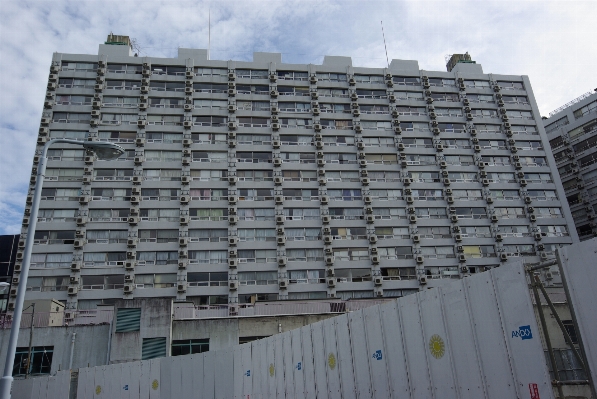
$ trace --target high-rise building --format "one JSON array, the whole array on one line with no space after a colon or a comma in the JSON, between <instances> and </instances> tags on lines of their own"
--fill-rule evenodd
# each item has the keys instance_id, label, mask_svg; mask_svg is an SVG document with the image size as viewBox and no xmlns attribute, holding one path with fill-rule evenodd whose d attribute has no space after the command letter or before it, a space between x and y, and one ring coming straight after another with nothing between
<instances>
[{"instance_id":1,"label":"high-rise building","mask_svg":"<svg viewBox=\"0 0 597 399\"><path fill-rule=\"evenodd\" d=\"M551 113L549 118L543 120L545 128L565 192L567 201L570 207L578 235L582 241L597 236L597 89L581 96Z\"/></svg>"},{"instance_id":2,"label":"high-rise building","mask_svg":"<svg viewBox=\"0 0 597 399\"><path fill-rule=\"evenodd\" d=\"M11 284L12 282L13 272L16 259L17 245L19 239L19 235L0 235L0 282ZM0 312L6 311L10 290L10 286L0 286Z\"/></svg>"},{"instance_id":3,"label":"high-rise building","mask_svg":"<svg viewBox=\"0 0 597 399\"><path fill-rule=\"evenodd\" d=\"M510 257L521 256L534 263L550 256L556 246L579 241L559 178L528 77L488 74L467 55L456 55L448 65L449 72L420 70L417 61L394 59L387 68L354 67L350 57L326 56L321 65L283 63L279 53L255 53L252 62L210 60L207 50L179 49L178 58L134 57L127 36L109 38L96 55L54 53L37 148L52 138L111 141L127 149L118 161L99 161L75 145L56 145L50 150L28 286L28 299L55 298L66 302L67 308L88 309L121 298L169 297L204 305L227 304L234 315L239 304L264 300L396 297L499 265ZM26 233L28 207L22 229Z\"/></svg>"}]
</instances>

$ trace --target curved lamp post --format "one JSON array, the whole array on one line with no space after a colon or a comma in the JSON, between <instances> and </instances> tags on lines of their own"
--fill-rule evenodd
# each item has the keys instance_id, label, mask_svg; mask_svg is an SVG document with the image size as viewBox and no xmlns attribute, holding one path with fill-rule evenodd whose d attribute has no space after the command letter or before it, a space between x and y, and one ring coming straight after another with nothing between
<instances>
[{"instance_id":1,"label":"curved lamp post","mask_svg":"<svg viewBox=\"0 0 597 399\"><path fill-rule=\"evenodd\" d=\"M95 153L99 159L106 160L116 159L126 151L123 148L113 143L89 141L88 142L65 139L54 139L48 141L44 146L39 161L35 188L30 215L30 222L28 227L19 283L17 293L9 341L7 349L6 360L3 377L0 380L0 399L10 399L11 392L11 388L13 380L12 373L19 332L30 262L39 205L40 204L42 187L46 168L47 158L47 152L50 146L55 143L64 143L82 146L87 150Z\"/></svg>"}]
</instances>

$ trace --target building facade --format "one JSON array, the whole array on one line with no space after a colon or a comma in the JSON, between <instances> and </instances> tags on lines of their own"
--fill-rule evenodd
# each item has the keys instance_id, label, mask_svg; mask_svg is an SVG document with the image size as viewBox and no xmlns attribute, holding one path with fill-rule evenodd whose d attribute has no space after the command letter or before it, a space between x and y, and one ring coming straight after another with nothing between
<instances>
[{"instance_id":1,"label":"building facade","mask_svg":"<svg viewBox=\"0 0 597 399\"><path fill-rule=\"evenodd\" d=\"M577 232L581 240L586 240L597 236L597 90L585 94L551 113L549 118L543 121L545 128L565 192L567 201L570 207Z\"/></svg>"},{"instance_id":2,"label":"building facade","mask_svg":"<svg viewBox=\"0 0 597 399\"><path fill-rule=\"evenodd\" d=\"M202 305L228 305L233 316L244 303L267 300L397 297L490 268L518 255L533 263L551 256L555 248L578 240L551 152L527 76L484 74L480 64L458 63L448 72L420 70L417 61L393 60L388 68L356 68L349 57L325 56L322 65L284 64L279 53L255 53L253 62L209 60L207 50L179 49L178 58L134 57L125 37L118 43L100 45L98 55L54 54L38 141L38 149L51 138L111 141L123 146L127 152L117 161L100 161L73 145L56 145L50 150L28 286L28 299L60 299L70 309L88 309L120 299L167 297ZM20 245L24 244L30 202L27 203Z\"/></svg>"},{"instance_id":3,"label":"building facade","mask_svg":"<svg viewBox=\"0 0 597 399\"><path fill-rule=\"evenodd\" d=\"M0 282L11 284L12 282L13 272L16 259L17 249L19 239L19 235L2 235L0 238ZM0 287L0 312L6 312L8 300L10 290L9 286Z\"/></svg>"}]
</instances>

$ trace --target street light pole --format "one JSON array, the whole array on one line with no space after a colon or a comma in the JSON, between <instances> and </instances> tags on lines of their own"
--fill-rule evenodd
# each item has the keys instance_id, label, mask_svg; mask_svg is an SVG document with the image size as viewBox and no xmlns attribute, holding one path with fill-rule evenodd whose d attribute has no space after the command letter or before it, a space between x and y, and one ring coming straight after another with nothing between
<instances>
[{"instance_id":1,"label":"street light pole","mask_svg":"<svg viewBox=\"0 0 597 399\"><path fill-rule=\"evenodd\" d=\"M88 142L66 139L54 139L48 141L43 147L38 166L36 183L32 203L30 215L30 222L28 227L20 276L14 310L10 336L7 348L6 360L3 377L0 380L0 399L10 399L13 379L12 374L19 332L23 306L26 292L26 287L37 220L38 210L40 204L43 181L45 174L47 159L47 153L50 146L55 143L61 143L72 144L82 146L87 150L95 152L99 159L113 159L117 158L125 152L123 148L113 143L89 141Z\"/></svg>"}]
</instances>

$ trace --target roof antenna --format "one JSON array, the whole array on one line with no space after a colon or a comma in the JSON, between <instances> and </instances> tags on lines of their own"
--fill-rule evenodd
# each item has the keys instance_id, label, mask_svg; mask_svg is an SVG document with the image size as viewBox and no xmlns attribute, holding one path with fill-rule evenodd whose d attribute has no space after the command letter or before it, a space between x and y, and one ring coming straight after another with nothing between
<instances>
[{"instance_id":1,"label":"roof antenna","mask_svg":"<svg viewBox=\"0 0 597 399\"><path fill-rule=\"evenodd\" d=\"M389 61L388 57L387 48L385 37L384 29L383 28L383 21L381 21L382 35L383 37L385 50L387 63L389 69Z\"/></svg>"},{"instance_id":2,"label":"roof antenna","mask_svg":"<svg viewBox=\"0 0 597 399\"><path fill-rule=\"evenodd\" d=\"M208 48L207 59L210 60L210 53L211 35L211 8L209 8L209 12L208 23L209 27L208 28Z\"/></svg>"}]
</instances>

